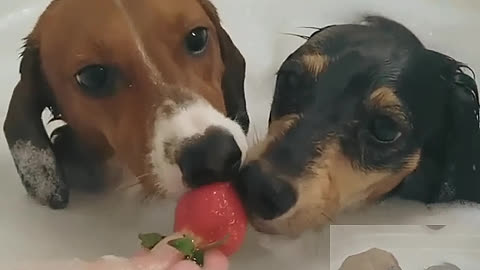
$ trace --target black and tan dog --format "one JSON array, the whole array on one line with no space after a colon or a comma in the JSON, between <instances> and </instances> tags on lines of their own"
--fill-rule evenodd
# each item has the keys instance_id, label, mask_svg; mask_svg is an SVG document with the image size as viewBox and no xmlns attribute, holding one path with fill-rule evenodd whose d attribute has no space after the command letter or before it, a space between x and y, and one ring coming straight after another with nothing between
<instances>
[{"instance_id":1,"label":"black and tan dog","mask_svg":"<svg viewBox=\"0 0 480 270\"><path fill-rule=\"evenodd\" d=\"M478 90L474 79L468 75L469 67L448 56L424 47L417 37L406 27L385 17L367 16L362 23L327 26L313 33L306 42L286 59L279 69L271 112L268 135L261 143L249 150L246 163L236 184L251 214L253 224L260 232L293 235L329 222L340 212L394 195L427 203L461 200L480 201L480 151Z\"/></svg>"}]
</instances>

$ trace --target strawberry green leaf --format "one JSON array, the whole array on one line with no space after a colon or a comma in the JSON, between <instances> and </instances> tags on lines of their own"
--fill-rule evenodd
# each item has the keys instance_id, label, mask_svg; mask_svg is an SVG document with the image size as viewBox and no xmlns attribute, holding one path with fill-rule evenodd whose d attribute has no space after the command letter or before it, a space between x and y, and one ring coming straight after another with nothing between
<instances>
[{"instance_id":1,"label":"strawberry green leaf","mask_svg":"<svg viewBox=\"0 0 480 270\"><path fill-rule=\"evenodd\" d=\"M204 250L196 249L193 253L193 255L191 259L193 261L198 265L201 267L203 267L204 263Z\"/></svg>"},{"instance_id":2,"label":"strawberry green leaf","mask_svg":"<svg viewBox=\"0 0 480 270\"><path fill-rule=\"evenodd\" d=\"M193 239L187 236L184 236L184 237L176 239L171 240L167 243L176 249L181 252L184 256L189 258L193 257L194 252L196 249L196 247Z\"/></svg>"},{"instance_id":3,"label":"strawberry green leaf","mask_svg":"<svg viewBox=\"0 0 480 270\"><path fill-rule=\"evenodd\" d=\"M145 233L143 234L139 234L138 237L141 241L141 245L145 248L149 249L150 251L155 246L162 240L166 237L157 233Z\"/></svg>"}]
</instances>

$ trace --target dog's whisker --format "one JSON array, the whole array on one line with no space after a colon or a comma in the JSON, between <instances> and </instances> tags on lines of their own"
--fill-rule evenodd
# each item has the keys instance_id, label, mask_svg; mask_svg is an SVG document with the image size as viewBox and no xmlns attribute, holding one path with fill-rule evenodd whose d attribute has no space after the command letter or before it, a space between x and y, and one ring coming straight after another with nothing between
<instances>
[{"instance_id":1,"label":"dog's whisker","mask_svg":"<svg viewBox=\"0 0 480 270\"><path fill-rule=\"evenodd\" d=\"M133 183L124 184L126 185L121 185L115 188L116 191L125 191L129 189L133 188L137 186L142 182L139 181L137 181Z\"/></svg>"},{"instance_id":2,"label":"dog's whisker","mask_svg":"<svg viewBox=\"0 0 480 270\"><path fill-rule=\"evenodd\" d=\"M292 36L301 38L305 40L308 40L309 38L309 36L301 35L302 34L288 33L283 33L281 34Z\"/></svg>"},{"instance_id":3,"label":"dog's whisker","mask_svg":"<svg viewBox=\"0 0 480 270\"><path fill-rule=\"evenodd\" d=\"M328 219L330 221L328 222L334 223L334 220L328 215L323 212L321 212L321 215Z\"/></svg>"},{"instance_id":4,"label":"dog's whisker","mask_svg":"<svg viewBox=\"0 0 480 270\"><path fill-rule=\"evenodd\" d=\"M141 180L146 177L154 175L153 173L147 173L136 176L135 177L135 182L126 184L126 185L121 186L116 189L118 190L125 190L133 188L141 184L142 182Z\"/></svg>"},{"instance_id":5,"label":"dog's whisker","mask_svg":"<svg viewBox=\"0 0 480 270\"><path fill-rule=\"evenodd\" d=\"M473 77L474 81L476 79L476 75L473 69L467 65L463 64L462 63L459 67L459 71L463 73L466 73L463 70L465 69L470 72L472 77Z\"/></svg>"},{"instance_id":6,"label":"dog's whisker","mask_svg":"<svg viewBox=\"0 0 480 270\"><path fill-rule=\"evenodd\" d=\"M141 180L141 179L149 176L153 176L155 174L153 173L144 173L146 174L142 174L140 175L135 177L136 179Z\"/></svg>"},{"instance_id":7,"label":"dog's whisker","mask_svg":"<svg viewBox=\"0 0 480 270\"><path fill-rule=\"evenodd\" d=\"M155 190L154 191L144 192L141 197L140 200L141 203L144 204L148 204L152 202L155 197L156 193L159 191Z\"/></svg>"},{"instance_id":8,"label":"dog's whisker","mask_svg":"<svg viewBox=\"0 0 480 270\"><path fill-rule=\"evenodd\" d=\"M148 194L146 194L144 199L145 203L150 203L154 201L159 199L163 199L164 197L164 191L161 189L156 189L155 191Z\"/></svg>"},{"instance_id":9,"label":"dog's whisker","mask_svg":"<svg viewBox=\"0 0 480 270\"><path fill-rule=\"evenodd\" d=\"M323 29L319 27L305 26L300 26L296 28L305 29L311 29L315 30L319 30Z\"/></svg>"},{"instance_id":10,"label":"dog's whisker","mask_svg":"<svg viewBox=\"0 0 480 270\"><path fill-rule=\"evenodd\" d=\"M137 186L141 184L141 181L135 181L137 182L133 183L123 186L118 187L117 190L125 190L130 189Z\"/></svg>"}]
</instances>

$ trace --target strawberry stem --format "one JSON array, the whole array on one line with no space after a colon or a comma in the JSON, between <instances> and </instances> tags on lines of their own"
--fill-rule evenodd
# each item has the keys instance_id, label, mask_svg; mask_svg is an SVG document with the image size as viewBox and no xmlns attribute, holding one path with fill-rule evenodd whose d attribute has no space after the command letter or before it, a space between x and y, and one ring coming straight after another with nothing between
<instances>
[{"instance_id":1,"label":"strawberry stem","mask_svg":"<svg viewBox=\"0 0 480 270\"><path fill-rule=\"evenodd\" d=\"M198 265L201 267L203 267L204 263L204 251L199 249L196 249L193 254L192 258L190 259L193 261Z\"/></svg>"},{"instance_id":2,"label":"strawberry stem","mask_svg":"<svg viewBox=\"0 0 480 270\"><path fill-rule=\"evenodd\" d=\"M184 255L184 259L194 261L198 266L202 267L204 263L204 250L198 248L195 244L195 243L194 239L184 234L182 238L174 239L169 241L168 244L176 249Z\"/></svg>"},{"instance_id":3,"label":"strawberry stem","mask_svg":"<svg viewBox=\"0 0 480 270\"><path fill-rule=\"evenodd\" d=\"M169 241L168 244L176 249L181 252L181 253L187 257L191 258L197 248L192 238L185 235L181 238L175 239Z\"/></svg>"},{"instance_id":4,"label":"strawberry stem","mask_svg":"<svg viewBox=\"0 0 480 270\"><path fill-rule=\"evenodd\" d=\"M185 259L193 261L201 267L204 265L204 260L205 252L208 250L214 249L225 244L230 236L231 235L227 234L221 239L203 246L204 247L197 247L193 238L183 234L183 237L175 239L168 241L168 245L173 247L183 254ZM157 233L146 233L142 234L139 234L138 237L141 241L141 245L149 250L153 249L156 245L166 237Z\"/></svg>"}]
</instances>

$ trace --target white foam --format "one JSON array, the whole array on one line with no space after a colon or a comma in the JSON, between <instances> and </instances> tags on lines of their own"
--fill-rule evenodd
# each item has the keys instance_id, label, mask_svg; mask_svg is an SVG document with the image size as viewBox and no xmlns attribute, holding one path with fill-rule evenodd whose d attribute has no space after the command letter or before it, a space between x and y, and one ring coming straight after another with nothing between
<instances>
[{"instance_id":1,"label":"white foam","mask_svg":"<svg viewBox=\"0 0 480 270\"><path fill-rule=\"evenodd\" d=\"M34 191L37 199L44 203L53 196L60 201L59 195L55 193L55 189L59 186L59 179L56 173L55 162L53 152L49 149L40 149L36 147L29 141L18 140L13 146L11 152L19 171L21 171L23 175L23 180L25 184L31 187Z\"/></svg>"}]
</instances>

